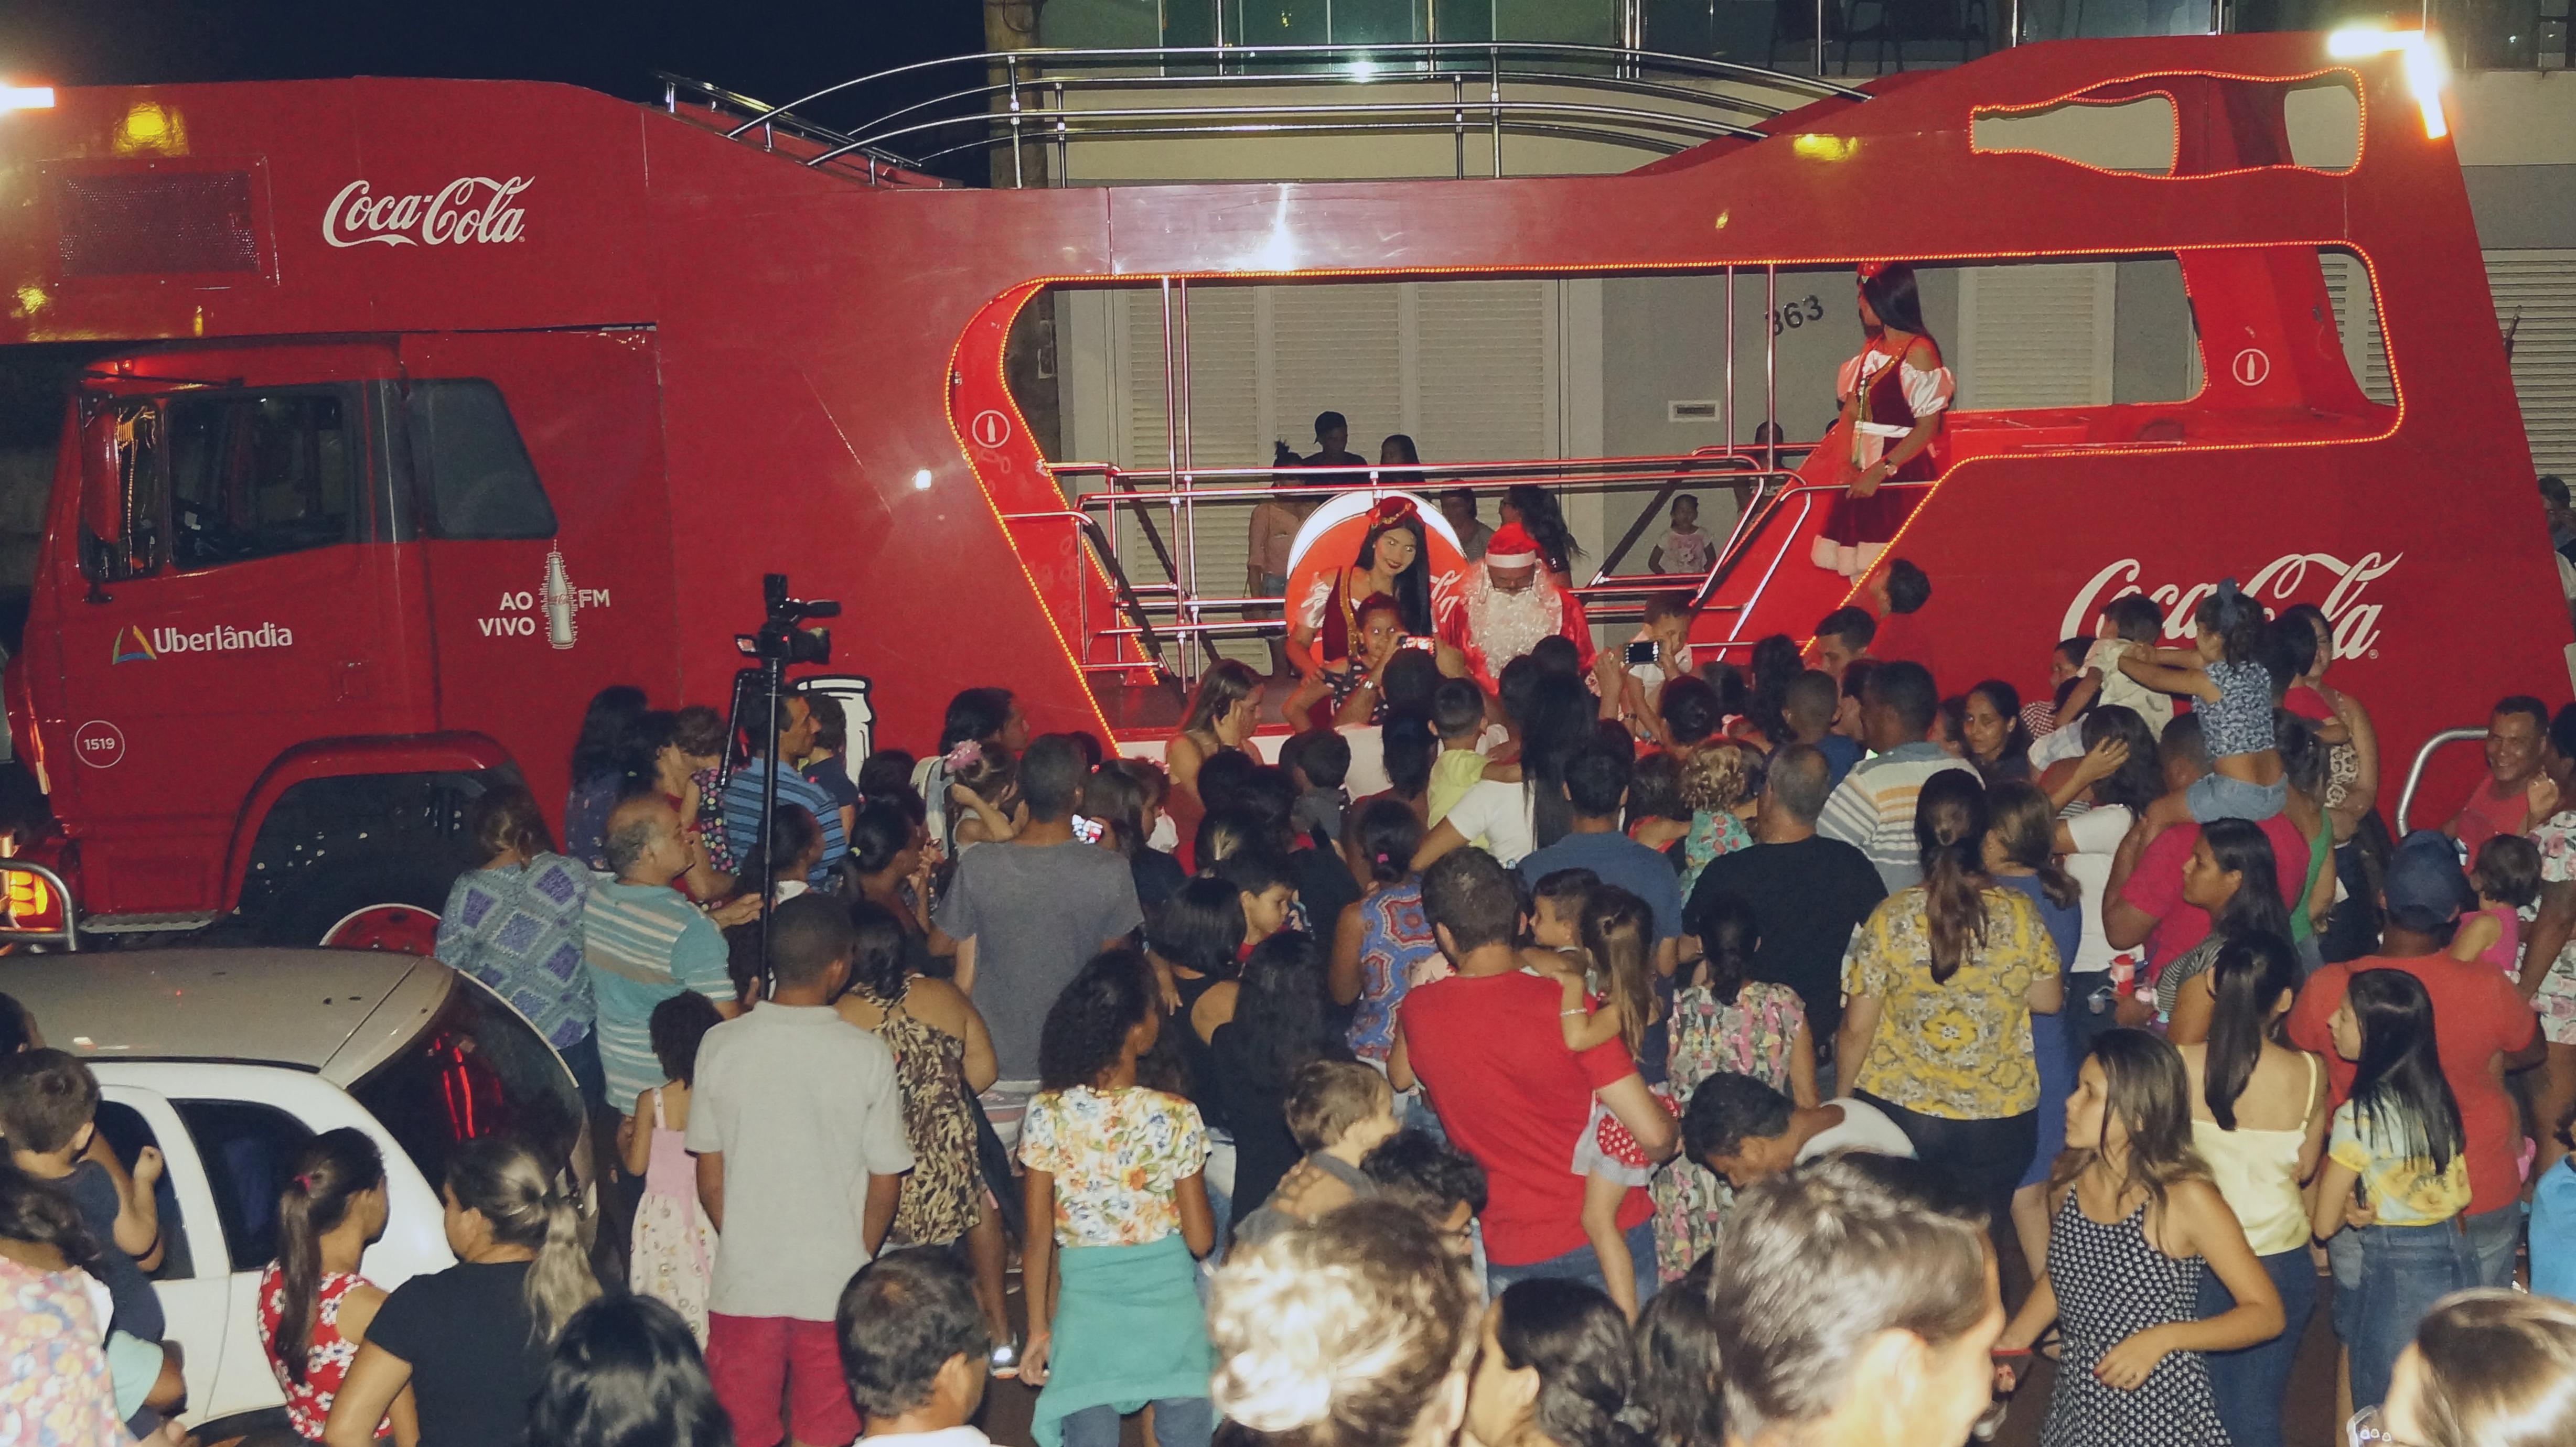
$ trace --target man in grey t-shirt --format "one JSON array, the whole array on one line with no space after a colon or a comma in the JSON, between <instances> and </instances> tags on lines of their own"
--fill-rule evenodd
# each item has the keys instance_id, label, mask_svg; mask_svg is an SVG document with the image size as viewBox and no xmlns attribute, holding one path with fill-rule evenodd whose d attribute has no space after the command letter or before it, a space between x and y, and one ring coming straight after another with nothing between
<instances>
[{"instance_id":1,"label":"man in grey t-shirt","mask_svg":"<svg viewBox=\"0 0 2576 1447\"><path fill-rule=\"evenodd\" d=\"M1030 817L1012 841L976 845L961 853L954 878L933 919L938 933L956 946L956 984L972 996L989 1029L999 1064L1000 1077L984 1097L987 1115L1006 1146L1015 1142L1022 1108L1037 1088L1039 1040L1044 1021L1058 994L1093 954L1116 945L1143 921L1129 865L1120 854L1076 839L1070 825L1087 773L1085 757L1070 735L1037 738L1021 757L1018 780Z\"/></svg>"},{"instance_id":2,"label":"man in grey t-shirt","mask_svg":"<svg viewBox=\"0 0 2576 1447\"><path fill-rule=\"evenodd\" d=\"M699 1049L684 1142L696 1156L698 1193L720 1234L709 1298L708 1362L718 1397L743 1441L847 1442L861 1428L841 1381L833 1321L842 1285L883 1243L898 1204L902 1175L914 1166L892 1054L881 1039L844 1021L830 1003L847 981L851 932L842 904L811 893L778 906L771 923L773 993L744 1016L709 1029ZM780 1422L782 1395L791 1401L792 1422Z\"/></svg>"}]
</instances>

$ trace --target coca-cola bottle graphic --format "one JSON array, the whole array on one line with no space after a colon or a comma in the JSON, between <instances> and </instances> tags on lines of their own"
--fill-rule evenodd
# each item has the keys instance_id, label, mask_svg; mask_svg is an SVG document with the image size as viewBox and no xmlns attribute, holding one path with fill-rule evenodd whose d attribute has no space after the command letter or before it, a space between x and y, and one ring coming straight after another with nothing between
<instances>
[{"instance_id":1,"label":"coca-cola bottle graphic","mask_svg":"<svg viewBox=\"0 0 2576 1447\"><path fill-rule=\"evenodd\" d=\"M564 558L559 549L550 549L546 562L542 598L548 639L552 647L559 650L573 648L576 638L575 597L569 581Z\"/></svg>"}]
</instances>

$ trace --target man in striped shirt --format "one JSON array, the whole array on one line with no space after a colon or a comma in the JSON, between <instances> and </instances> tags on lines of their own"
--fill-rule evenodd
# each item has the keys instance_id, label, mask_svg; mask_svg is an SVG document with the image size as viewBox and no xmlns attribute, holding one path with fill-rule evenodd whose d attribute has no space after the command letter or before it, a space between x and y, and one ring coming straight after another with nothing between
<instances>
[{"instance_id":1,"label":"man in striped shirt","mask_svg":"<svg viewBox=\"0 0 2576 1447\"><path fill-rule=\"evenodd\" d=\"M818 727L807 699L791 695L781 700L779 737L766 757L755 757L730 774L722 799L726 836L737 858L747 858L760 839L765 770L776 769L777 802L781 809L791 805L805 808L821 826L823 850L808 883L823 884L828 868L847 851L838 803L822 786L806 778L793 763L812 748ZM756 895L757 881L744 881Z\"/></svg>"},{"instance_id":2,"label":"man in striped shirt","mask_svg":"<svg viewBox=\"0 0 2576 1447\"><path fill-rule=\"evenodd\" d=\"M1816 832L1862 849L1891 893L1921 883L1919 852L1913 829L1916 799L1924 782L1939 771L1971 768L1927 738L1938 710L1937 690L1929 670L1913 662L1889 661L1871 673L1863 697L1862 731L1873 755L1854 766L1827 801Z\"/></svg>"},{"instance_id":3,"label":"man in striped shirt","mask_svg":"<svg viewBox=\"0 0 2576 1447\"><path fill-rule=\"evenodd\" d=\"M690 863L676 812L658 796L650 795L621 803L610 814L603 846L616 877L593 879L582 915L584 958L597 1008L596 1035L609 1101L622 1114L633 1115L640 1094L665 1079L650 1042L650 1017L658 1003L689 990L707 997L727 1019L739 1013L727 967L727 945L716 927L671 883Z\"/></svg>"}]
</instances>

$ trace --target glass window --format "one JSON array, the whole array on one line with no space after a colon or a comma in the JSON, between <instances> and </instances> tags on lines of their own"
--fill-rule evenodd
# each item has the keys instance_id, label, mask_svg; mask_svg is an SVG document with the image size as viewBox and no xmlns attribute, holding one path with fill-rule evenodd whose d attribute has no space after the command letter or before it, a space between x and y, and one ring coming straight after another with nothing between
<instances>
[{"instance_id":1,"label":"glass window","mask_svg":"<svg viewBox=\"0 0 2576 1447\"><path fill-rule=\"evenodd\" d=\"M165 1171L155 1186L155 1203L163 1250L162 1260L146 1274L156 1281L192 1279L195 1275L189 1240L170 1174ZM102 1101L96 1110L95 1123L129 1176L141 1149L148 1146L159 1148L154 1131L134 1107L114 1101Z\"/></svg>"},{"instance_id":2,"label":"glass window","mask_svg":"<svg viewBox=\"0 0 2576 1447\"><path fill-rule=\"evenodd\" d=\"M172 558L181 569L193 570L355 541L356 486L365 451L352 389L330 388L173 397L168 406L171 462Z\"/></svg>"},{"instance_id":3,"label":"glass window","mask_svg":"<svg viewBox=\"0 0 2576 1447\"><path fill-rule=\"evenodd\" d=\"M406 391L406 413L414 473L428 497L429 535L436 538L481 540L548 538L556 532L555 516L498 387L481 379L414 381Z\"/></svg>"},{"instance_id":4,"label":"glass window","mask_svg":"<svg viewBox=\"0 0 2576 1447\"><path fill-rule=\"evenodd\" d=\"M96 581L114 581L147 574L157 567L152 519L160 512L163 481L162 415L157 400L137 399L106 405L87 425L108 452L95 445L84 448L86 462L81 511L82 547L80 561L84 575Z\"/></svg>"},{"instance_id":5,"label":"glass window","mask_svg":"<svg viewBox=\"0 0 2576 1447\"><path fill-rule=\"evenodd\" d=\"M1157 0L1052 0L1039 11L1040 43L1047 48L1111 48L1152 47L1160 43L1185 44L1208 44L1207 39L1163 41L1157 37Z\"/></svg>"},{"instance_id":6,"label":"glass window","mask_svg":"<svg viewBox=\"0 0 2576 1447\"><path fill-rule=\"evenodd\" d=\"M351 1094L385 1126L434 1188L443 1184L449 1152L465 1141L505 1131L533 1143L562 1161L571 1162L583 1122L583 1106L567 1068L526 1020L468 977L454 974L451 989L430 1023L399 1053L354 1087Z\"/></svg>"},{"instance_id":7,"label":"glass window","mask_svg":"<svg viewBox=\"0 0 2576 1447\"><path fill-rule=\"evenodd\" d=\"M1567 43L1614 47L1620 43L1621 0L1492 0L1494 38L1507 41Z\"/></svg>"},{"instance_id":8,"label":"glass window","mask_svg":"<svg viewBox=\"0 0 2576 1447\"><path fill-rule=\"evenodd\" d=\"M314 1134L301 1120L277 1108L242 1101L173 1101L173 1105L191 1135L204 1168L234 1270L252 1270L276 1259L277 1213L282 1187L294 1171L298 1155Z\"/></svg>"},{"instance_id":9,"label":"glass window","mask_svg":"<svg viewBox=\"0 0 2576 1447\"><path fill-rule=\"evenodd\" d=\"M1368 44L1407 43L1421 39L1423 0L1335 0L1332 12L1333 44Z\"/></svg>"}]
</instances>

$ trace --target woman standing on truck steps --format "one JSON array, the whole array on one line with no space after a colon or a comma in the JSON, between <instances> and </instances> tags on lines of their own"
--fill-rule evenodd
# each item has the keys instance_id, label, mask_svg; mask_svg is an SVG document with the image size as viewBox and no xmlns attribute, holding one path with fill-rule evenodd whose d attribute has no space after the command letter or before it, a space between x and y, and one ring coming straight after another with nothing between
<instances>
[{"instance_id":1,"label":"woman standing on truck steps","mask_svg":"<svg viewBox=\"0 0 2576 1447\"><path fill-rule=\"evenodd\" d=\"M1882 493L1882 484L1932 480L1938 469L1928 451L1940 435L1956 382L1924 323L1912 267L1900 262L1863 262L1859 269L1858 308L1868 346L1841 367L1836 388L1841 410L1833 427L1799 471L1802 484L1842 486L1846 491L1834 503L1812 548L1815 565L1854 578L1866 573L1919 500L1913 489Z\"/></svg>"}]
</instances>

